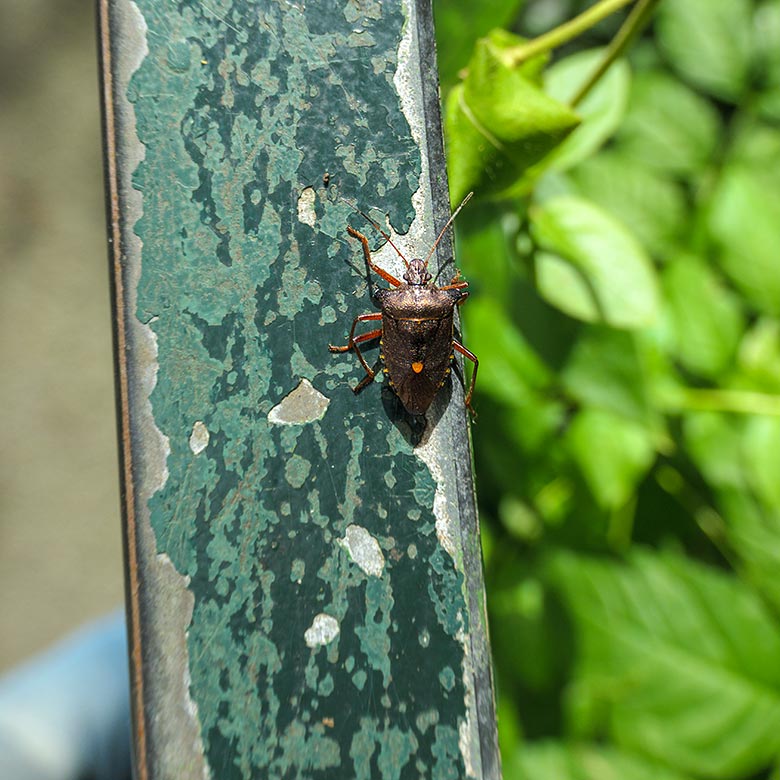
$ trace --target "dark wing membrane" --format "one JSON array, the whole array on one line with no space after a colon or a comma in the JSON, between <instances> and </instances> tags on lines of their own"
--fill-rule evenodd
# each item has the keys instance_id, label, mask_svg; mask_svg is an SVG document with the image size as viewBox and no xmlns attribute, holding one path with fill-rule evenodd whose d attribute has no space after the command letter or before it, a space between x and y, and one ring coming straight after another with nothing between
<instances>
[{"instance_id":1,"label":"dark wing membrane","mask_svg":"<svg viewBox=\"0 0 780 780\"><path fill-rule=\"evenodd\" d=\"M427 409L446 378L452 357L452 316L450 312L441 318L420 320L385 317L383 324L383 356L391 386L398 395L407 410L413 414L423 414ZM415 364L422 370L414 371Z\"/></svg>"}]
</instances>

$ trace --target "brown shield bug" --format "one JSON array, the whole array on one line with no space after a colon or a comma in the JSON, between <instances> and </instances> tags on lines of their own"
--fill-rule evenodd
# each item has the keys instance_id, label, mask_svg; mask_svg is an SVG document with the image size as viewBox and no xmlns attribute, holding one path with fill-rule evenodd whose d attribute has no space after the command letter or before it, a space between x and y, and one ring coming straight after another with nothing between
<instances>
[{"instance_id":1,"label":"brown shield bug","mask_svg":"<svg viewBox=\"0 0 780 780\"><path fill-rule=\"evenodd\" d=\"M477 357L454 338L454 309L468 297L468 281L461 281L458 272L448 285L438 287L428 269L428 263L441 239L461 209L471 197L471 192L452 215L438 236L425 259L415 258L409 261L376 222L352 206L379 231L403 261L406 268L402 282L373 262L367 237L351 227L346 228L349 235L361 241L369 279L371 269L392 287L373 289L372 300L381 311L357 316L351 326L347 346L328 346L331 352L354 351L367 374L353 390L357 394L374 379L375 373L365 360L359 345L380 338L380 355L390 386L398 396L406 410L413 415L424 415L449 374L455 350L473 362L474 369L465 399L466 406L473 413L471 403L478 367ZM358 323L380 321L382 327L354 336Z\"/></svg>"}]
</instances>

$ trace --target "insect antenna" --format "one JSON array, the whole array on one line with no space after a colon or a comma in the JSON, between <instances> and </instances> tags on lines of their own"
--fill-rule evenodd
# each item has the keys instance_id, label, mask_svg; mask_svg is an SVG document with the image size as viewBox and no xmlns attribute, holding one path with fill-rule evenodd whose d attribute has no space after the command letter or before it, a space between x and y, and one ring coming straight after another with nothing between
<instances>
[{"instance_id":1,"label":"insect antenna","mask_svg":"<svg viewBox=\"0 0 780 780\"><path fill-rule=\"evenodd\" d=\"M339 199L348 205L356 212L365 218L384 238L396 252L403 261L407 269L409 268L409 262L394 243L389 235L382 228L379 224L354 204L345 198L340 196Z\"/></svg>"},{"instance_id":2,"label":"insect antenna","mask_svg":"<svg viewBox=\"0 0 780 780\"><path fill-rule=\"evenodd\" d=\"M429 252L424 262L426 266L448 228L449 228L461 210L471 198L474 192L470 192L464 199L450 217L445 225L440 232ZM441 273L441 268L438 272Z\"/></svg>"}]
</instances>

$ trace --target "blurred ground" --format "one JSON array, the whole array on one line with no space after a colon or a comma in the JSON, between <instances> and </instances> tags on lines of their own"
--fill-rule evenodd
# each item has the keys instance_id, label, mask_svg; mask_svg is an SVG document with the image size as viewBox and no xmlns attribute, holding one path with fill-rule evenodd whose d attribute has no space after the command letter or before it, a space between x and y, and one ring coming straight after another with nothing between
<instances>
[{"instance_id":1,"label":"blurred ground","mask_svg":"<svg viewBox=\"0 0 780 780\"><path fill-rule=\"evenodd\" d=\"M83 0L3 0L0 39L0 367L0 672L85 620L122 602L122 570L106 243L105 238L94 4Z\"/></svg>"}]
</instances>

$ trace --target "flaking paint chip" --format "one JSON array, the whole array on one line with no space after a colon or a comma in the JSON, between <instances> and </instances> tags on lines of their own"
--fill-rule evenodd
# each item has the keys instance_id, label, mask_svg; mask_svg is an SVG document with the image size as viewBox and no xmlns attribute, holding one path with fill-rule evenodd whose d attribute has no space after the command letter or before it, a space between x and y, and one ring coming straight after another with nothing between
<instances>
[{"instance_id":1,"label":"flaking paint chip","mask_svg":"<svg viewBox=\"0 0 780 780\"><path fill-rule=\"evenodd\" d=\"M310 187L306 187L300 194L297 205L298 218L300 222L307 224L312 227L315 227L316 223L315 200L316 196L315 190Z\"/></svg>"},{"instance_id":2,"label":"flaking paint chip","mask_svg":"<svg viewBox=\"0 0 780 780\"><path fill-rule=\"evenodd\" d=\"M311 626L305 631L304 636L305 641L308 647L313 648L328 644L336 638L340 632L339 622L333 617L324 613L320 613L315 616Z\"/></svg>"},{"instance_id":3,"label":"flaking paint chip","mask_svg":"<svg viewBox=\"0 0 780 780\"><path fill-rule=\"evenodd\" d=\"M327 410L330 400L314 388L308 379L302 379L295 389L270 410L267 417L270 423L282 425L298 425L313 422L322 418Z\"/></svg>"},{"instance_id":4,"label":"flaking paint chip","mask_svg":"<svg viewBox=\"0 0 780 780\"><path fill-rule=\"evenodd\" d=\"M205 424L201 421L195 421L189 440L189 445L192 452L197 455L207 447L210 439L210 434Z\"/></svg>"},{"instance_id":5,"label":"flaking paint chip","mask_svg":"<svg viewBox=\"0 0 780 780\"><path fill-rule=\"evenodd\" d=\"M385 563L385 559L378 542L364 527L352 524L347 527L344 538L337 541L349 554L352 559L366 574L381 577Z\"/></svg>"}]
</instances>

